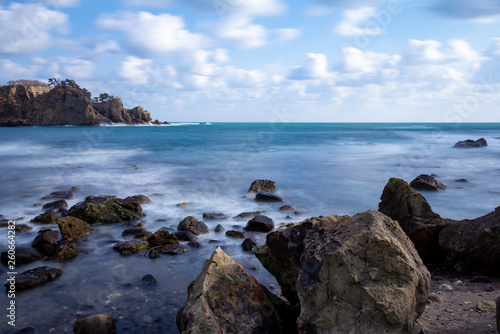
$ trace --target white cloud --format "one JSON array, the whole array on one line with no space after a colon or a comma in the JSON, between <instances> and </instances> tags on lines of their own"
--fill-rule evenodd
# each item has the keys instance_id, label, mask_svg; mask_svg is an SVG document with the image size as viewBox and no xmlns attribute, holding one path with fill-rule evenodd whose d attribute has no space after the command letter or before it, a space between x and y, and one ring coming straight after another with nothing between
<instances>
[{"instance_id":1,"label":"white cloud","mask_svg":"<svg viewBox=\"0 0 500 334\"><path fill-rule=\"evenodd\" d=\"M259 70L249 70L239 69L231 67L226 67L222 70L221 74L225 81L227 85L231 88L254 88L263 84L268 77L265 73Z\"/></svg>"},{"instance_id":2,"label":"white cloud","mask_svg":"<svg viewBox=\"0 0 500 334\"><path fill-rule=\"evenodd\" d=\"M494 38L491 45L485 53L484 51L485 60L478 71L476 81L478 81L480 85L484 86L493 83L500 83L500 38ZM487 87L483 87L483 89L488 88L491 90L491 87ZM498 88L496 91L498 95Z\"/></svg>"},{"instance_id":3,"label":"white cloud","mask_svg":"<svg viewBox=\"0 0 500 334\"><path fill-rule=\"evenodd\" d=\"M51 8L56 9L63 7L74 7L80 4L81 0L29 0L32 2L37 2L47 6Z\"/></svg>"},{"instance_id":4,"label":"white cloud","mask_svg":"<svg viewBox=\"0 0 500 334\"><path fill-rule=\"evenodd\" d=\"M473 1L467 0L438 0L436 4L432 8L434 11L451 18L461 20L477 20L485 22L491 21L495 18L500 17L500 2L496 0L477 0Z\"/></svg>"},{"instance_id":5,"label":"white cloud","mask_svg":"<svg viewBox=\"0 0 500 334\"><path fill-rule=\"evenodd\" d=\"M196 7L208 11L212 11L221 16L232 15L261 16L278 15L283 13L286 9L285 1L281 0L202 0L178 0L178 3Z\"/></svg>"},{"instance_id":6,"label":"white cloud","mask_svg":"<svg viewBox=\"0 0 500 334\"><path fill-rule=\"evenodd\" d=\"M59 33L67 33L69 29L67 15L55 10L51 10L44 6L36 4L24 4L12 2L9 6L5 7L0 6L0 53L8 53L12 54L21 53L31 53L45 49L49 47L53 41L52 31Z\"/></svg>"},{"instance_id":7,"label":"white cloud","mask_svg":"<svg viewBox=\"0 0 500 334\"><path fill-rule=\"evenodd\" d=\"M383 32L379 24L369 24L368 20L373 17L377 14L376 9L372 7L363 7L358 9L348 10L344 12L342 21L334 28L334 31L339 34L345 36L358 36L365 35L369 36L373 35L377 35ZM364 25L364 28L359 26Z\"/></svg>"},{"instance_id":8,"label":"white cloud","mask_svg":"<svg viewBox=\"0 0 500 334\"><path fill-rule=\"evenodd\" d=\"M226 50L218 49L213 51L198 50L187 55L181 60L184 69L191 74L200 75L210 76L214 74L218 68L218 64L229 61Z\"/></svg>"},{"instance_id":9,"label":"white cloud","mask_svg":"<svg viewBox=\"0 0 500 334\"><path fill-rule=\"evenodd\" d=\"M132 52L142 56L168 56L177 55L198 49L203 45L203 36L200 34L193 33L185 29L185 24L182 17L174 16L167 13L156 15L146 12L140 12L136 13L128 12L124 12L117 14L102 14L97 21L98 26L105 29L121 31L124 35L124 43L129 46Z\"/></svg>"},{"instance_id":10,"label":"white cloud","mask_svg":"<svg viewBox=\"0 0 500 334\"><path fill-rule=\"evenodd\" d=\"M276 29L272 30L272 34L274 35L274 41L279 44L281 44L299 38L301 35L301 31L300 29L288 28L279 28L281 29Z\"/></svg>"},{"instance_id":11,"label":"white cloud","mask_svg":"<svg viewBox=\"0 0 500 334\"><path fill-rule=\"evenodd\" d=\"M216 37L220 39L234 44L241 48L248 49L261 47L267 44L268 31L263 25L252 24L252 20L249 16L232 15L223 20L212 25L211 30Z\"/></svg>"},{"instance_id":12,"label":"white cloud","mask_svg":"<svg viewBox=\"0 0 500 334\"><path fill-rule=\"evenodd\" d=\"M91 61L82 59L61 57L58 59L58 63L61 64L62 69L68 78L77 79L87 79L93 77L93 71L96 65Z\"/></svg>"},{"instance_id":13,"label":"white cloud","mask_svg":"<svg viewBox=\"0 0 500 334\"><path fill-rule=\"evenodd\" d=\"M6 82L10 80L25 79L29 79L36 78L39 70L40 70L41 66L37 64L30 65L26 66L16 63L8 59L0 59L0 81Z\"/></svg>"},{"instance_id":14,"label":"white cloud","mask_svg":"<svg viewBox=\"0 0 500 334\"><path fill-rule=\"evenodd\" d=\"M386 54L382 54L368 51L363 51L356 48L344 48L343 51L342 70L348 72L373 73L386 69L396 68L401 58L399 55L395 55L391 56Z\"/></svg>"},{"instance_id":15,"label":"white cloud","mask_svg":"<svg viewBox=\"0 0 500 334\"><path fill-rule=\"evenodd\" d=\"M178 73L174 67L170 66L155 66L152 60L148 59L143 59L132 56L128 56L121 64L119 71L120 77L126 79L128 83L135 85L140 85L147 86L149 90L156 90L163 87L177 88L181 88L181 85L176 81Z\"/></svg>"},{"instance_id":16,"label":"white cloud","mask_svg":"<svg viewBox=\"0 0 500 334\"><path fill-rule=\"evenodd\" d=\"M466 42L458 39L448 40L449 50L447 53L440 51L442 45L440 42L433 40L427 40L423 41L417 40L410 40L403 55L403 60L404 64L413 66L417 65L456 62L461 62L470 63L474 66L478 66L482 59L480 55L470 47L470 45Z\"/></svg>"},{"instance_id":17,"label":"white cloud","mask_svg":"<svg viewBox=\"0 0 500 334\"><path fill-rule=\"evenodd\" d=\"M294 69L290 75L290 79L299 80L324 79L329 79L333 78L333 73L330 73L328 69L328 60L326 55L324 54L307 53L306 57L300 67Z\"/></svg>"}]
</instances>

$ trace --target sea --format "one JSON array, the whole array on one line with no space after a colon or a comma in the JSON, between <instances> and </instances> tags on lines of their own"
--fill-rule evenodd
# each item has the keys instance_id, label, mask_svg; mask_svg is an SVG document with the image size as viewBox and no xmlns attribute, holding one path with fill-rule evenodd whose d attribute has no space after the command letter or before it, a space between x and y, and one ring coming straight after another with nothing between
<instances>
[{"instance_id":1,"label":"sea","mask_svg":"<svg viewBox=\"0 0 500 334\"><path fill-rule=\"evenodd\" d=\"M39 231L48 227L29 222L43 210L36 206L43 196L55 191L79 188L68 202L70 207L89 196L114 195L122 198L140 193L150 197L152 203L142 205L146 216L140 221L152 232L164 227L174 230L184 217L193 216L202 220L202 214L208 212L224 213L230 219L219 221L205 221L211 231L220 223L227 230L242 230L247 222L231 218L242 212L264 210L277 226L315 216L350 215L377 208L384 186L391 177L401 178L409 182L421 174L433 174L449 188L438 192L422 191L433 210L443 217L457 219L473 218L487 214L500 204L500 123L211 123L176 123L162 126L39 127L21 128L0 128L0 215L32 227L31 231L16 234L16 247L29 247ZM199 237L203 247L178 255L163 255L153 260L141 254L124 257L112 249L114 244L125 239L121 234L131 224L93 225L97 232L79 243L78 258L62 263L53 260L41 261L15 267L17 273L43 265L60 268L65 272L56 280L31 290L15 292L16 328L8 325L7 310L10 300L6 294L0 296L0 333L13 333L30 326L38 333L73 333L72 326L75 320L99 313L110 313L116 320L119 333L178 333L175 323L176 313L186 299L188 286L197 276L215 248L219 246L273 292L280 293L280 287L252 253L241 250L241 239L232 239L214 231ZM243 196L256 178L276 181L276 194L284 198L286 203L262 203ZM482 138L487 139L488 147L469 149L452 148L457 141ZM282 204L294 205L302 214L298 216L278 211ZM7 228L0 228L0 251L7 250ZM153 275L158 283L149 287L140 279L147 274ZM252 233L260 245L265 242L265 233ZM7 279L8 268L1 264L0 277ZM189 206L184 208L176 205L184 202Z\"/></svg>"}]
</instances>

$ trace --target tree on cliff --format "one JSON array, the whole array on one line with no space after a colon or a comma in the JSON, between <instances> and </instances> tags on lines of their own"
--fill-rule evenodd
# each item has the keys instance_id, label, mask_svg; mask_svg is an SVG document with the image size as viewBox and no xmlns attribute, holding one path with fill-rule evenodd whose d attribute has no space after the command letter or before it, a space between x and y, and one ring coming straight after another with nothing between
<instances>
[{"instance_id":1,"label":"tree on cliff","mask_svg":"<svg viewBox=\"0 0 500 334\"><path fill-rule=\"evenodd\" d=\"M99 100L100 102L104 102L108 101L115 98L113 97L115 96L111 95L107 94L109 93L101 93L99 96Z\"/></svg>"}]
</instances>

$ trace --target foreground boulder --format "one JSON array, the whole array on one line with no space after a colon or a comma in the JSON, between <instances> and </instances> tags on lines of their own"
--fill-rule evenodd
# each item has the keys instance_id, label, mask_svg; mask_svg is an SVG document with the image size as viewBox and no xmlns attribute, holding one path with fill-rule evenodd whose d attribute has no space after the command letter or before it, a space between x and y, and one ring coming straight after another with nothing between
<instances>
[{"instance_id":1,"label":"foreground boulder","mask_svg":"<svg viewBox=\"0 0 500 334\"><path fill-rule=\"evenodd\" d=\"M497 207L494 211L484 216L470 220L455 221L444 229L439 234L439 244L446 254L446 259L447 263L453 266L458 272L465 273L477 272L483 274L496 276L500 276L500 207Z\"/></svg>"},{"instance_id":2,"label":"foreground boulder","mask_svg":"<svg viewBox=\"0 0 500 334\"><path fill-rule=\"evenodd\" d=\"M210 232L206 224L202 221L197 220L196 218L192 216L188 216L181 221L177 227L178 231L188 231L196 235L206 234Z\"/></svg>"},{"instance_id":3,"label":"foreground boulder","mask_svg":"<svg viewBox=\"0 0 500 334\"><path fill-rule=\"evenodd\" d=\"M436 177L424 174L421 174L413 180L410 184L411 187L415 189L422 190L443 190L447 189L447 186L446 186L435 178Z\"/></svg>"},{"instance_id":4,"label":"foreground boulder","mask_svg":"<svg viewBox=\"0 0 500 334\"><path fill-rule=\"evenodd\" d=\"M275 226L274 221L270 218L266 216L258 215L253 218L247 222L246 226L243 228L247 231L265 232L269 232L273 230Z\"/></svg>"},{"instance_id":5,"label":"foreground boulder","mask_svg":"<svg viewBox=\"0 0 500 334\"><path fill-rule=\"evenodd\" d=\"M106 313L102 313L76 321L73 326L73 330L75 334L116 334L116 324L114 319L111 315Z\"/></svg>"},{"instance_id":6,"label":"foreground boulder","mask_svg":"<svg viewBox=\"0 0 500 334\"><path fill-rule=\"evenodd\" d=\"M69 210L68 215L79 218L90 224L101 223L121 223L127 221L136 221L143 217L142 208L138 200L133 197L128 197L124 199L117 198L116 196L103 196L99 197L89 196L82 202L80 202L75 205Z\"/></svg>"},{"instance_id":7,"label":"foreground boulder","mask_svg":"<svg viewBox=\"0 0 500 334\"><path fill-rule=\"evenodd\" d=\"M299 333L413 333L416 320L424 310L430 283L430 274L422 262L412 243L402 230L397 222L378 212L371 210L354 216L331 216L323 219L315 218L307 220L300 224L290 224L267 235L266 244L253 249L262 264L276 277L282 288L283 294L287 299L300 305L300 315L297 320Z\"/></svg>"},{"instance_id":8,"label":"foreground boulder","mask_svg":"<svg viewBox=\"0 0 500 334\"><path fill-rule=\"evenodd\" d=\"M25 290L33 288L39 286L55 279L59 277L63 272L61 269L45 266L37 267L37 268L26 271L16 276L15 286L15 290ZM4 285L7 287L7 290L11 287L9 282Z\"/></svg>"},{"instance_id":9,"label":"foreground boulder","mask_svg":"<svg viewBox=\"0 0 500 334\"><path fill-rule=\"evenodd\" d=\"M487 141L483 138L481 138L475 141L470 139L464 141L460 141L456 143L453 147L456 148L474 148L488 146L487 143Z\"/></svg>"},{"instance_id":10,"label":"foreground boulder","mask_svg":"<svg viewBox=\"0 0 500 334\"><path fill-rule=\"evenodd\" d=\"M275 191L276 187L276 182L271 180L267 180L260 179L253 181L247 193L244 197L247 198L252 196L259 192L269 192L271 193Z\"/></svg>"},{"instance_id":11,"label":"foreground boulder","mask_svg":"<svg viewBox=\"0 0 500 334\"><path fill-rule=\"evenodd\" d=\"M178 312L176 321L179 333L249 333L281 333L281 329L278 314L266 288L260 285L239 263L227 256L219 246L209 259L205 261L203 269L197 278L188 287L188 296L186 301Z\"/></svg>"}]
</instances>

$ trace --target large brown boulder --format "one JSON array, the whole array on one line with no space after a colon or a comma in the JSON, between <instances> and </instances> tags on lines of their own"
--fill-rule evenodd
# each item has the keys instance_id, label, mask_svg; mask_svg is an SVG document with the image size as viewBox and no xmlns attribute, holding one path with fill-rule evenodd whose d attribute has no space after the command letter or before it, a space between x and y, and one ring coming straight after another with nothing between
<instances>
[{"instance_id":1,"label":"large brown boulder","mask_svg":"<svg viewBox=\"0 0 500 334\"><path fill-rule=\"evenodd\" d=\"M62 238L68 241L75 241L81 238L93 233L94 231L89 225L88 223L80 219L73 217L70 216L61 218L57 219L57 224L61 232Z\"/></svg>"},{"instance_id":2,"label":"large brown boulder","mask_svg":"<svg viewBox=\"0 0 500 334\"><path fill-rule=\"evenodd\" d=\"M132 197L128 197L124 199L117 198L116 196L103 196L99 197L89 196L82 202L80 202L71 207L68 213L71 216L79 218L90 224L99 223L121 223L127 221L136 221L143 217L142 208L138 200Z\"/></svg>"},{"instance_id":3,"label":"large brown boulder","mask_svg":"<svg viewBox=\"0 0 500 334\"><path fill-rule=\"evenodd\" d=\"M446 253L446 259L449 264L453 265L456 270L463 273L467 273L476 272L489 275L500 276L500 207L497 207L494 211L484 216L475 219L469 220L456 221L445 228L439 233L439 244Z\"/></svg>"},{"instance_id":4,"label":"large brown boulder","mask_svg":"<svg viewBox=\"0 0 500 334\"><path fill-rule=\"evenodd\" d=\"M271 180L267 180L259 179L252 182L252 183L246 195L244 195L245 198L250 197L255 194L259 192L268 192L272 193L275 191L276 187L276 182Z\"/></svg>"},{"instance_id":5,"label":"large brown boulder","mask_svg":"<svg viewBox=\"0 0 500 334\"><path fill-rule=\"evenodd\" d=\"M439 235L440 231L452 222L446 219L442 219L438 214L433 212L430 206L424 196L410 187L406 181L396 178L391 178L386 185L381 196L381 201L379 204L379 211L397 221L414 244L421 258L427 263L444 263L445 256L439 244Z\"/></svg>"},{"instance_id":6,"label":"large brown boulder","mask_svg":"<svg viewBox=\"0 0 500 334\"><path fill-rule=\"evenodd\" d=\"M416 320L424 310L430 283L430 274L422 262L412 243L402 230L397 222L378 212L371 210L354 216L332 216L321 219L310 219L301 224L291 224L269 234L264 247L253 248L264 266L274 274L283 289L283 294L291 301L299 301L301 313L297 320L299 333L413 333ZM290 249L285 254L281 251L285 249Z\"/></svg>"},{"instance_id":7,"label":"large brown boulder","mask_svg":"<svg viewBox=\"0 0 500 334\"><path fill-rule=\"evenodd\" d=\"M239 263L227 256L219 246L209 259L205 261L204 267L198 277L188 286L188 298L177 314L177 326L180 333L215 333L219 334L234 333L248 334L255 333L282 333L279 321L279 316L266 288L259 284Z\"/></svg>"},{"instance_id":8,"label":"large brown boulder","mask_svg":"<svg viewBox=\"0 0 500 334\"><path fill-rule=\"evenodd\" d=\"M197 220L194 216L189 216L185 218L178 224L177 230L180 231L188 231L196 235L206 234L209 233L209 229L206 224L202 221Z\"/></svg>"},{"instance_id":9,"label":"large brown boulder","mask_svg":"<svg viewBox=\"0 0 500 334\"><path fill-rule=\"evenodd\" d=\"M116 324L114 319L111 315L106 313L102 313L93 316L78 320L73 324L73 330L75 334L116 334Z\"/></svg>"}]
</instances>

